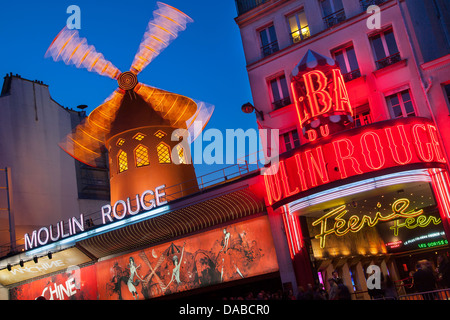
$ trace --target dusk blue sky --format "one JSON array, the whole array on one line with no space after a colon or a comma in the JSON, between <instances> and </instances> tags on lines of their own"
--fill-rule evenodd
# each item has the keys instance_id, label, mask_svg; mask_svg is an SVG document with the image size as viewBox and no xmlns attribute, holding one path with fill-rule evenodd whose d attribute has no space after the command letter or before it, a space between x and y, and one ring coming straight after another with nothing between
<instances>
[{"instance_id":1,"label":"dusk blue sky","mask_svg":"<svg viewBox=\"0 0 450 320\"><path fill-rule=\"evenodd\" d=\"M73 0L69 1L2 1L0 12L0 76L4 77L8 73L18 74L27 79L42 81L49 86L50 93L53 99L65 107L74 108L81 104L89 105L88 113L104 101L117 87L117 82L108 78L44 57L45 52L54 38L65 25L70 14L65 13L69 5L78 5L81 10L81 25L80 36L87 38L89 44L94 45L97 50L122 71L128 71L139 46L143 35L156 7L156 0L106 1ZM237 15L234 0L209 1L205 0L169 0L162 1L179 9L187 14L194 20L139 76L140 82L215 105L215 111L207 128L216 128L225 133L226 128L256 128L255 115L243 114L240 108L244 102L252 101L239 29L234 20ZM212 171L214 167L196 166L197 175Z\"/></svg>"}]
</instances>

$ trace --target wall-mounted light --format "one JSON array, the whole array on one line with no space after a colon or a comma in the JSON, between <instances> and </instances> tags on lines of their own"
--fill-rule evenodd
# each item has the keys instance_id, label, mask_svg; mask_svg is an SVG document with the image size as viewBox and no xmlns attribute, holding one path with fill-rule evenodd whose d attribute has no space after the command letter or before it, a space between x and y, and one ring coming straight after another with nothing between
<instances>
[{"instance_id":1,"label":"wall-mounted light","mask_svg":"<svg viewBox=\"0 0 450 320\"><path fill-rule=\"evenodd\" d=\"M50 250L47 255L49 259L52 259L52 253Z\"/></svg>"},{"instance_id":2,"label":"wall-mounted light","mask_svg":"<svg viewBox=\"0 0 450 320\"><path fill-rule=\"evenodd\" d=\"M255 111L256 114L260 117L263 122L264 120L264 115L262 111L260 111L254 107L251 103L248 102L241 106L241 109L244 113L249 114Z\"/></svg>"},{"instance_id":3,"label":"wall-mounted light","mask_svg":"<svg viewBox=\"0 0 450 320\"><path fill-rule=\"evenodd\" d=\"M11 264L7 264L7 268L9 272L10 270L11 272L12 268Z\"/></svg>"},{"instance_id":4,"label":"wall-mounted light","mask_svg":"<svg viewBox=\"0 0 450 320\"><path fill-rule=\"evenodd\" d=\"M22 267L23 269L24 265L24 261L21 259L19 263L20 267Z\"/></svg>"},{"instance_id":5,"label":"wall-mounted light","mask_svg":"<svg viewBox=\"0 0 450 320\"><path fill-rule=\"evenodd\" d=\"M33 258L34 263L38 263L38 258L39 257L35 256Z\"/></svg>"}]
</instances>

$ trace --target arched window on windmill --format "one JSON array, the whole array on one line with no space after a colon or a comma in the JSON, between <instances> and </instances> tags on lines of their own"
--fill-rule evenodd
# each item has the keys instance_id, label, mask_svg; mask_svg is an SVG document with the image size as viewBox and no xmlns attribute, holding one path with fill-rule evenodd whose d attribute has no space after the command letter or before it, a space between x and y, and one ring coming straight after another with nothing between
<instances>
[{"instance_id":1,"label":"arched window on windmill","mask_svg":"<svg viewBox=\"0 0 450 320\"><path fill-rule=\"evenodd\" d=\"M148 148L141 144L135 148L134 153L135 157L135 161L136 167L142 167L150 165Z\"/></svg>"},{"instance_id":2,"label":"arched window on windmill","mask_svg":"<svg viewBox=\"0 0 450 320\"><path fill-rule=\"evenodd\" d=\"M176 146L176 150L178 155L179 160L179 164L186 164L186 160L184 151L183 146L182 148L179 144Z\"/></svg>"},{"instance_id":3,"label":"arched window on windmill","mask_svg":"<svg viewBox=\"0 0 450 320\"><path fill-rule=\"evenodd\" d=\"M166 144L162 142L157 146L157 153L160 165L161 164L170 164L171 162L171 154L170 147Z\"/></svg>"},{"instance_id":4,"label":"arched window on windmill","mask_svg":"<svg viewBox=\"0 0 450 320\"><path fill-rule=\"evenodd\" d=\"M119 173L121 173L128 170L128 164L127 153L125 152L126 151L120 150L118 154L118 165Z\"/></svg>"}]
</instances>

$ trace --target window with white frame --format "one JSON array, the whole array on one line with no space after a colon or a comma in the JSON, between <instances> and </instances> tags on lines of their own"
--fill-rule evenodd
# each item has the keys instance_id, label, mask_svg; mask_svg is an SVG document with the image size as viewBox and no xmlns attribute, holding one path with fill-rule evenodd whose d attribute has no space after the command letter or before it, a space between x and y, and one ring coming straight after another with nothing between
<instances>
[{"instance_id":1,"label":"window with white frame","mask_svg":"<svg viewBox=\"0 0 450 320\"><path fill-rule=\"evenodd\" d=\"M320 0L323 16L324 21L327 28L331 27L345 20L346 18L342 0Z\"/></svg>"},{"instance_id":2,"label":"window with white frame","mask_svg":"<svg viewBox=\"0 0 450 320\"><path fill-rule=\"evenodd\" d=\"M271 25L259 31L259 33L261 44L261 49L263 57L265 57L279 50L277 38L274 25Z\"/></svg>"},{"instance_id":3,"label":"window with white frame","mask_svg":"<svg viewBox=\"0 0 450 320\"><path fill-rule=\"evenodd\" d=\"M310 33L306 17L304 10L300 10L294 14L290 15L287 17L289 25L290 33L293 44L301 41L309 37Z\"/></svg>"},{"instance_id":4,"label":"window with white frame","mask_svg":"<svg viewBox=\"0 0 450 320\"><path fill-rule=\"evenodd\" d=\"M279 109L288 105L291 104L290 96L288 87L285 75L281 75L277 77L270 80L269 83L271 93L273 110Z\"/></svg>"},{"instance_id":5,"label":"window with white frame","mask_svg":"<svg viewBox=\"0 0 450 320\"><path fill-rule=\"evenodd\" d=\"M369 103L362 105L355 108L354 113L354 117L355 127L359 127L367 125L372 123L372 119Z\"/></svg>"},{"instance_id":6,"label":"window with white frame","mask_svg":"<svg viewBox=\"0 0 450 320\"><path fill-rule=\"evenodd\" d=\"M386 99L390 114L391 118L396 118L405 117L416 116L416 114L411 95L409 89L407 89L388 96Z\"/></svg>"},{"instance_id":7,"label":"window with white frame","mask_svg":"<svg viewBox=\"0 0 450 320\"><path fill-rule=\"evenodd\" d=\"M358 63L353 45L352 44L332 51L333 56L338 63L345 81L349 81L357 78L361 76Z\"/></svg>"},{"instance_id":8,"label":"window with white frame","mask_svg":"<svg viewBox=\"0 0 450 320\"><path fill-rule=\"evenodd\" d=\"M401 60L400 54L396 42L394 35L393 29L390 28L383 31L370 36L370 41L375 59L376 61L377 69L383 68L393 64Z\"/></svg>"},{"instance_id":9,"label":"window with white frame","mask_svg":"<svg viewBox=\"0 0 450 320\"><path fill-rule=\"evenodd\" d=\"M300 141L297 129L292 130L281 135L281 140L280 145L284 146L282 147L284 152L300 147Z\"/></svg>"}]
</instances>

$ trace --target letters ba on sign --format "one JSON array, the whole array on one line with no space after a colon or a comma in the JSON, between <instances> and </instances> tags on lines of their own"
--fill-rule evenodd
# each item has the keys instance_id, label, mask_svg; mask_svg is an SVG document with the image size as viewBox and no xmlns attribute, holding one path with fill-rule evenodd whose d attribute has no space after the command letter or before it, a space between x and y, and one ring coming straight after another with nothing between
<instances>
[{"instance_id":1,"label":"letters ba on sign","mask_svg":"<svg viewBox=\"0 0 450 320\"><path fill-rule=\"evenodd\" d=\"M264 176L268 205L273 205L284 199L315 187L350 177L384 169L422 163L428 165L439 166L446 162L443 152L438 139L437 128L429 119L421 118L402 118L372 124L323 138L304 145L296 150L295 154L290 154L280 159L279 163L271 166Z\"/></svg>"}]
</instances>

